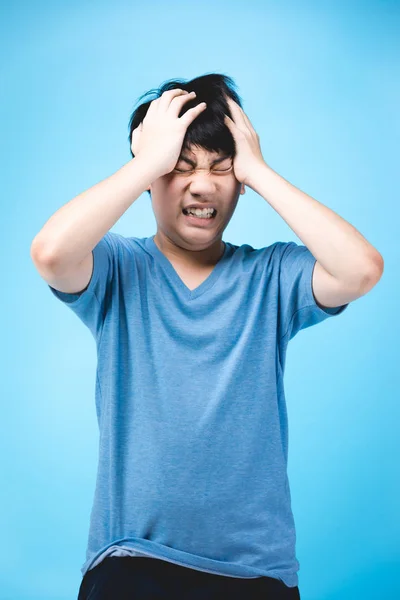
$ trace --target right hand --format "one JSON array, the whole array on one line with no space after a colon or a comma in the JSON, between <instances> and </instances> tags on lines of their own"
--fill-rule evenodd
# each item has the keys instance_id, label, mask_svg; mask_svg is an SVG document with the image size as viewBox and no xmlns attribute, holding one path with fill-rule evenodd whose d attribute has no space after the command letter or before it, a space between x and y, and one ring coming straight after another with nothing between
<instances>
[{"instance_id":1,"label":"right hand","mask_svg":"<svg viewBox=\"0 0 400 600\"><path fill-rule=\"evenodd\" d=\"M185 102L196 99L196 95L177 88L172 90L167 90L157 99L152 101L142 122L132 133L131 146L133 154L146 164L159 177L172 171L178 161L185 135L188 127L201 112L207 107L203 104L198 104L185 112L182 116L178 117Z\"/></svg>"}]
</instances>

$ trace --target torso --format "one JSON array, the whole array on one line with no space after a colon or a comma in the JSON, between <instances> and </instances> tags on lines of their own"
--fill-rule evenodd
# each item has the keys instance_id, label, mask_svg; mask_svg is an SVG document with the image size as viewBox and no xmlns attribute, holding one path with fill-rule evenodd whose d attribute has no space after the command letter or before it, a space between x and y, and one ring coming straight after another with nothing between
<instances>
[{"instance_id":1,"label":"torso","mask_svg":"<svg viewBox=\"0 0 400 600\"><path fill-rule=\"evenodd\" d=\"M175 264L171 263L176 271L180 278L187 287L192 291L198 287L206 280L213 270L215 266L215 264L200 271L194 271L193 268L189 270Z\"/></svg>"},{"instance_id":2,"label":"torso","mask_svg":"<svg viewBox=\"0 0 400 600\"><path fill-rule=\"evenodd\" d=\"M212 272L216 265L212 265L196 270L192 267L185 266L180 263L174 261L171 257L167 256L169 261L180 278L186 287L191 291L195 290L198 287L207 279ZM154 242L161 252L161 249L154 238ZM225 242L224 245L226 247Z\"/></svg>"}]
</instances>

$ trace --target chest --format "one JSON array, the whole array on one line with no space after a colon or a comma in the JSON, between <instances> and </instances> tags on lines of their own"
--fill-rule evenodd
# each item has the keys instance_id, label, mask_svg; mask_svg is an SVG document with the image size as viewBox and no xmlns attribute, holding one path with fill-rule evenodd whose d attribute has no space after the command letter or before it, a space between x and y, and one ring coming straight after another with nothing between
<instances>
[{"instance_id":1,"label":"chest","mask_svg":"<svg viewBox=\"0 0 400 600\"><path fill-rule=\"evenodd\" d=\"M174 269L184 284L192 291L201 285L210 275L214 269L214 265L209 267L203 268L200 270L191 268L189 269L176 264L172 263Z\"/></svg>"}]
</instances>

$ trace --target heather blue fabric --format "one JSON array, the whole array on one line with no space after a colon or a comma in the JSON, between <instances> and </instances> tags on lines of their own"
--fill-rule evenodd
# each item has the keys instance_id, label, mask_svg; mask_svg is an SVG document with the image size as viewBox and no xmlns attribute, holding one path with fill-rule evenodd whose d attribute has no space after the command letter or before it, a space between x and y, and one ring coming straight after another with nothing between
<instances>
[{"instance_id":1,"label":"heather blue fabric","mask_svg":"<svg viewBox=\"0 0 400 600\"><path fill-rule=\"evenodd\" d=\"M211 573L243 578L266 576L280 579L290 588L298 585L295 530L287 472L288 428L283 379L287 344L300 330L342 313L349 304L325 311L317 305L312 291L312 273L316 260L307 248L292 242L277 242L261 249L225 242L225 253L206 280L191 292L151 237L139 238L108 232L94 248L94 270L89 284L81 294L67 294L49 289L87 325L95 340L98 358L95 397L99 431L99 461L85 563L81 567L82 576L108 556L148 556Z\"/></svg>"}]
</instances>

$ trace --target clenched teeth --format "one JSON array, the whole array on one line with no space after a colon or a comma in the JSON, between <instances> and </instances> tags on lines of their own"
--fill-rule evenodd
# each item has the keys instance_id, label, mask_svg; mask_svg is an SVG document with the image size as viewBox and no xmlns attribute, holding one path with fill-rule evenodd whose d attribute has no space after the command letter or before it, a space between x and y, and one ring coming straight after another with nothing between
<instances>
[{"instance_id":1,"label":"clenched teeth","mask_svg":"<svg viewBox=\"0 0 400 600\"><path fill-rule=\"evenodd\" d=\"M183 213L187 215L191 214L198 217L208 217L213 216L216 212L214 208L210 208L200 209L188 208L190 209L183 209Z\"/></svg>"}]
</instances>

